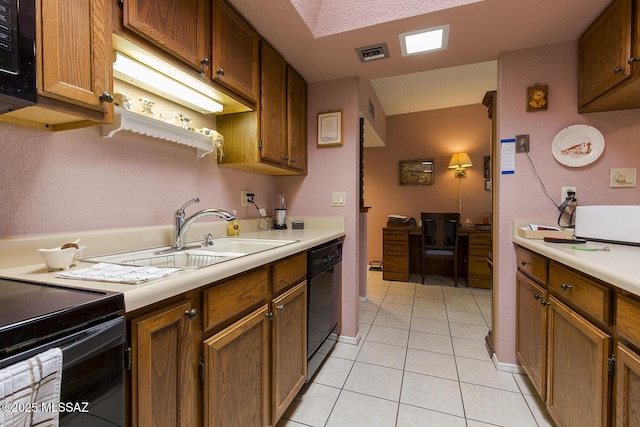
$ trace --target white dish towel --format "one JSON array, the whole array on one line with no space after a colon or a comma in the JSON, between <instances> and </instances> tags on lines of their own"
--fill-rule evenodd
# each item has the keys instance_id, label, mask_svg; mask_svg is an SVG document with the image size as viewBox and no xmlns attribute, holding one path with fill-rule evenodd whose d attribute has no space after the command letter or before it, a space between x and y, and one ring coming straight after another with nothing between
<instances>
[{"instance_id":1,"label":"white dish towel","mask_svg":"<svg viewBox=\"0 0 640 427\"><path fill-rule=\"evenodd\" d=\"M60 394L62 374L62 351L58 348L53 348L26 360L0 370L0 426L13 427L39 426L58 427L59 423L57 411L42 411L49 409L57 409L60 398Z\"/></svg>"}]
</instances>

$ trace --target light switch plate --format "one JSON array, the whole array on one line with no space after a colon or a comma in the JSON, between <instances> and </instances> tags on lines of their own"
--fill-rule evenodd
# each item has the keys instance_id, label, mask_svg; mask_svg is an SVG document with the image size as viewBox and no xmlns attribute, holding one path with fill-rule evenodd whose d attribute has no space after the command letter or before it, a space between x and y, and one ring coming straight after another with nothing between
<instances>
[{"instance_id":1,"label":"light switch plate","mask_svg":"<svg viewBox=\"0 0 640 427\"><path fill-rule=\"evenodd\" d=\"M610 177L610 188L631 187L636 187L636 168L611 168Z\"/></svg>"},{"instance_id":2,"label":"light switch plate","mask_svg":"<svg viewBox=\"0 0 640 427\"><path fill-rule=\"evenodd\" d=\"M341 207L346 206L346 197L345 192L332 192L332 202L331 206L336 207Z\"/></svg>"}]
</instances>

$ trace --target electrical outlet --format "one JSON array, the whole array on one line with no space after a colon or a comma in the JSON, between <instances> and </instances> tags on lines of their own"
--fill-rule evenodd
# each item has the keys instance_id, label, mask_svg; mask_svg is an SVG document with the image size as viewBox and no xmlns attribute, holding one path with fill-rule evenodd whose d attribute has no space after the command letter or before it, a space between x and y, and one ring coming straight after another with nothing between
<instances>
[{"instance_id":1,"label":"electrical outlet","mask_svg":"<svg viewBox=\"0 0 640 427\"><path fill-rule=\"evenodd\" d=\"M516 152L519 153L528 153L529 151L529 135L527 134L525 135L516 135Z\"/></svg>"},{"instance_id":2,"label":"electrical outlet","mask_svg":"<svg viewBox=\"0 0 640 427\"><path fill-rule=\"evenodd\" d=\"M249 205L248 200L248 196L247 196L249 192L244 190L242 190L241 193L241 206L245 207Z\"/></svg>"},{"instance_id":3,"label":"electrical outlet","mask_svg":"<svg viewBox=\"0 0 640 427\"><path fill-rule=\"evenodd\" d=\"M576 200L577 198L577 188L575 187L562 187L562 191L561 202L562 203L566 200L568 196L568 192L573 192L574 194L573 196Z\"/></svg>"}]
</instances>

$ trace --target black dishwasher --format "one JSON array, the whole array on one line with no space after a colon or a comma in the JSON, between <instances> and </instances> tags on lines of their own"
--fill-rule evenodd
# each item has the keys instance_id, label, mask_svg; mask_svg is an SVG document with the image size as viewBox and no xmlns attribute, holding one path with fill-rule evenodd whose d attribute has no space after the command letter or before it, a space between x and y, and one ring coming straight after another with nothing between
<instances>
[{"instance_id":1,"label":"black dishwasher","mask_svg":"<svg viewBox=\"0 0 640 427\"><path fill-rule=\"evenodd\" d=\"M337 341L337 333L338 316L340 308L342 244L342 240L335 240L312 249L308 251L307 262L307 304L307 365L308 369L307 382L311 379L315 372Z\"/></svg>"}]
</instances>

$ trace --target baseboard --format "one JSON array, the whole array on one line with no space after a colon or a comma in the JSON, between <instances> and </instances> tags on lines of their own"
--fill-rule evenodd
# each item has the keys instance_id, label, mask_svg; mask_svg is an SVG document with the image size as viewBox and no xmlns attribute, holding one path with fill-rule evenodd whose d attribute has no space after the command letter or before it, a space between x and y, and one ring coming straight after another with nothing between
<instances>
[{"instance_id":1,"label":"baseboard","mask_svg":"<svg viewBox=\"0 0 640 427\"><path fill-rule=\"evenodd\" d=\"M492 361L497 371L507 372L517 374L523 374L525 373L520 365L516 364L505 363L499 362L495 353L493 353L492 357Z\"/></svg>"},{"instance_id":2,"label":"baseboard","mask_svg":"<svg viewBox=\"0 0 640 427\"><path fill-rule=\"evenodd\" d=\"M358 332L356 336L357 337L349 337L342 335L341 334L338 338L338 342L343 343L354 345L358 345L360 341L361 337L360 332Z\"/></svg>"}]
</instances>

